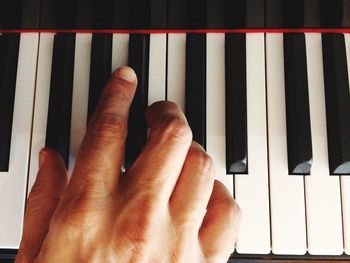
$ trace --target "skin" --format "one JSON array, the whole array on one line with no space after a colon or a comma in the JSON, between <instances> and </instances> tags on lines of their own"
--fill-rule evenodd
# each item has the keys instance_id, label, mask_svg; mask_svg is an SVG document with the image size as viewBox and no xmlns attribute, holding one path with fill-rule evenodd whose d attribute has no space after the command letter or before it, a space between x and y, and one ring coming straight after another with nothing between
<instances>
[{"instance_id":1,"label":"skin","mask_svg":"<svg viewBox=\"0 0 350 263\"><path fill-rule=\"evenodd\" d=\"M214 179L212 160L200 145L192 141L192 134L185 117L177 105L171 102L157 102L146 110L146 118L150 131L148 139L143 151L130 169L125 173L121 172L127 129L128 112L137 86L137 79L133 70L124 66L113 73L102 94L100 102L87 130L78 154L74 170L70 180L61 157L54 150L44 149L40 152L38 176L29 196L25 216L23 235L16 263L67 262L130 262L134 263L147 262L187 262L226 262L233 249L240 219L240 212L239 208L224 185Z\"/></svg>"}]
</instances>

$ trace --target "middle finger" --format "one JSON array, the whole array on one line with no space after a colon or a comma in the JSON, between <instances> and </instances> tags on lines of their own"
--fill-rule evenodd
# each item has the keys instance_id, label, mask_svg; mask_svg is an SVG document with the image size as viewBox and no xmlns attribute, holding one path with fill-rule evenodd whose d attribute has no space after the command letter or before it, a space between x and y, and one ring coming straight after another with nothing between
<instances>
[{"instance_id":1,"label":"middle finger","mask_svg":"<svg viewBox=\"0 0 350 263\"><path fill-rule=\"evenodd\" d=\"M175 103L169 102L160 102L152 105L146 112L146 120L150 128L149 136L145 148L132 166L128 172L128 183L132 192L138 192L140 187L146 188L152 193L164 200L168 201L177 181L182 169L189 149L192 141L192 134L185 117L181 110Z\"/></svg>"}]
</instances>

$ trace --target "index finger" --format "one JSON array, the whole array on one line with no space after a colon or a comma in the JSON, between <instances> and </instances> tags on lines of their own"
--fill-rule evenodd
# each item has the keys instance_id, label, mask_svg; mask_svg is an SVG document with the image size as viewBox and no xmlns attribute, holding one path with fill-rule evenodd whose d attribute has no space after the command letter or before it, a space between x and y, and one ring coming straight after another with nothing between
<instances>
[{"instance_id":1,"label":"index finger","mask_svg":"<svg viewBox=\"0 0 350 263\"><path fill-rule=\"evenodd\" d=\"M137 82L137 78L135 72L131 69L127 67L122 67L113 73L111 78L102 92L101 97L96 110L90 122L81 146L78 153L76 163L69 186L86 191L92 190L87 188L100 189L107 192L111 192L116 188L118 181L124 153L125 143L127 135L127 127L129 110L135 93Z\"/></svg>"}]
</instances>

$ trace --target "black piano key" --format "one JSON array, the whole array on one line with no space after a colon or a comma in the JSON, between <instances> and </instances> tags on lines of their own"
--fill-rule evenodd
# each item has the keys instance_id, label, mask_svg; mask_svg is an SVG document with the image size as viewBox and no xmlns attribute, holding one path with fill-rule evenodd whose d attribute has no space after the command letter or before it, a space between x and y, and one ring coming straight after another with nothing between
<instances>
[{"instance_id":1,"label":"black piano key","mask_svg":"<svg viewBox=\"0 0 350 263\"><path fill-rule=\"evenodd\" d=\"M90 120L94 112L98 102L100 98L101 93L104 87L111 75L112 51L112 41L113 37L112 34L94 34L92 39L91 56L90 79L89 91L88 112L88 121Z\"/></svg>"},{"instance_id":2,"label":"black piano key","mask_svg":"<svg viewBox=\"0 0 350 263\"><path fill-rule=\"evenodd\" d=\"M54 40L54 44L51 75L50 92L48 114L46 136L46 146L55 150L60 153L67 167L69 164L69 153L71 121L72 98L74 66L75 46L75 34L57 34Z\"/></svg>"},{"instance_id":3,"label":"black piano key","mask_svg":"<svg viewBox=\"0 0 350 263\"><path fill-rule=\"evenodd\" d=\"M179 29L186 28L186 22L187 4L187 0L168 0L168 28L171 29Z\"/></svg>"},{"instance_id":4,"label":"black piano key","mask_svg":"<svg viewBox=\"0 0 350 263\"><path fill-rule=\"evenodd\" d=\"M350 105L349 82L344 35L340 34L322 34L323 54L324 78L325 88L326 108L328 147L330 174L350 174Z\"/></svg>"},{"instance_id":5,"label":"black piano key","mask_svg":"<svg viewBox=\"0 0 350 263\"><path fill-rule=\"evenodd\" d=\"M14 106L15 93L16 85L17 65L20 40L20 34L8 34L0 36L0 171L4 172L8 171L9 165L9 159L10 155L12 127Z\"/></svg>"},{"instance_id":6,"label":"black piano key","mask_svg":"<svg viewBox=\"0 0 350 263\"><path fill-rule=\"evenodd\" d=\"M226 101L226 166L228 174L243 174L248 172L247 132L247 108L246 87L247 83L246 74L246 39L245 34L226 34L225 45L225 51L226 93L225 97Z\"/></svg>"},{"instance_id":7,"label":"black piano key","mask_svg":"<svg viewBox=\"0 0 350 263\"><path fill-rule=\"evenodd\" d=\"M144 117L144 113L148 105L148 86L149 64L149 56L150 36L143 34L130 35L129 48L129 66L134 69L138 77L138 86L129 113L128 130L128 134L126 143L125 164L126 169L130 168L134 161L135 161L145 145L147 137L147 125Z\"/></svg>"},{"instance_id":8,"label":"black piano key","mask_svg":"<svg viewBox=\"0 0 350 263\"><path fill-rule=\"evenodd\" d=\"M187 34L186 51L186 76L185 109L185 113L193 134L193 140L200 144L206 149L206 34Z\"/></svg>"},{"instance_id":9,"label":"black piano key","mask_svg":"<svg viewBox=\"0 0 350 263\"><path fill-rule=\"evenodd\" d=\"M284 54L285 76L285 96L286 110L287 132L288 166L289 170L289 174L309 174L312 163L312 152L311 129L309 103L308 84L307 67L306 52L305 35L302 33L293 33L289 34L284 34Z\"/></svg>"}]
</instances>

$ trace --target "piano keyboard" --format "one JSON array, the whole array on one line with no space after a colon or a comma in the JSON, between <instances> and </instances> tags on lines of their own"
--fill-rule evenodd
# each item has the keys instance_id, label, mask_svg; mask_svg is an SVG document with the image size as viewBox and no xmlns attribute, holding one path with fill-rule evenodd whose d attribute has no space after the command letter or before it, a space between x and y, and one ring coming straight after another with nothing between
<instances>
[{"instance_id":1,"label":"piano keyboard","mask_svg":"<svg viewBox=\"0 0 350 263\"><path fill-rule=\"evenodd\" d=\"M349 86L350 64L350 34L291 33L169 34L138 35L120 34L83 34L23 33L0 35L0 205L0 249L17 249L20 241L25 200L34 182L38 168L38 152L46 145L59 151L71 173L79 146L104 84L113 70L125 64L134 67L140 80L130 115L126 155L126 167L130 166L141 150L148 135L143 116L144 109L157 100L172 100L179 104L187 116L196 140L204 146L215 161L217 179L224 183L240 205L243 215L238 241L232 251L241 254L310 255L350 255L350 91Z\"/></svg>"}]
</instances>

